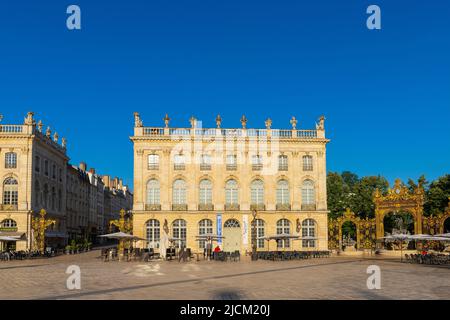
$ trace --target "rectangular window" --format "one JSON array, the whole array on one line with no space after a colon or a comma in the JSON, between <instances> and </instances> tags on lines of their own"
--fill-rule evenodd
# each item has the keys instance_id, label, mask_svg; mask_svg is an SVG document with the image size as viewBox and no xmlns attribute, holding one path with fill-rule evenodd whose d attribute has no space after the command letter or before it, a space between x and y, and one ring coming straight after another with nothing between
<instances>
[{"instance_id":1,"label":"rectangular window","mask_svg":"<svg viewBox=\"0 0 450 320\"><path fill-rule=\"evenodd\" d=\"M229 170L236 170L237 168L237 156L235 155L227 155L226 160L226 169Z\"/></svg>"},{"instance_id":2,"label":"rectangular window","mask_svg":"<svg viewBox=\"0 0 450 320\"><path fill-rule=\"evenodd\" d=\"M151 170L158 170L159 168L159 155L153 154L149 155L148 156L148 169Z\"/></svg>"},{"instance_id":3,"label":"rectangular window","mask_svg":"<svg viewBox=\"0 0 450 320\"><path fill-rule=\"evenodd\" d=\"M253 155L252 158L252 169L255 170L261 170L262 168L263 163L262 162L262 156L258 155Z\"/></svg>"},{"instance_id":4,"label":"rectangular window","mask_svg":"<svg viewBox=\"0 0 450 320\"><path fill-rule=\"evenodd\" d=\"M52 167L52 178L56 180L56 165L53 164Z\"/></svg>"},{"instance_id":5,"label":"rectangular window","mask_svg":"<svg viewBox=\"0 0 450 320\"><path fill-rule=\"evenodd\" d=\"M174 170L184 170L185 168L185 159L184 155L177 154L179 155L175 155L174 160Z\"/></svg>"},{"instance_id":6,"label":"rectangular window","mask_svg":"<svg viewBox=\"0 0 450 320\"><path fill-rule=\"evenodd\" d=\"M205 154L201 156L201 160L200 167L201 170L211 170L211 156Z\"/></svg>"},{"instance_id":7,"label":"rectangular window","mask_svg":"<svg viewBox=\"0 0 450 320\"><path fill-rule=\"evenodd\" d=\"M49 176L49 165L48 160L45 160L44 163L44 174L47 176Z\"/></svg>"},{"instance_id":8,"label":"rectangular window","mask_svg":"<svg viewBox=\"0 0 450 320\"><path fill-rule=\"evenodd\" d=\"M287 171L288 169L288 157L284 155L280 155L282 156L279 156L279 171Z\"/></svg>"},{"instance_id":9,"label":"rectangular window","mask_svg":"<svg viewBox=\"0 0 450 320\"><path fill-rule=\"evenodd\" d=\"M313 171L313 160L312 156L304 156L303 159L303 171Z\"/></svg>"},{"instance_id":10,"label":"rectangular window","mask_svg":"<svg viewBox=\"0 0 450 320\"><path fill-rule=\"evenodd\" d=\"M35 156L35 170L38 174L40 171L40 158L39 156Z\"/></svg>"},{"instance_id":11,"label":"rectangular window","mask_svg":"<svg viewBox=\"0 0 450 320\"><path fill-rule=\"evenodd\" d=\"M9 152L5 154L5 168L17 168L17 154L13 152Z\"/></svg>"}]
</instances>

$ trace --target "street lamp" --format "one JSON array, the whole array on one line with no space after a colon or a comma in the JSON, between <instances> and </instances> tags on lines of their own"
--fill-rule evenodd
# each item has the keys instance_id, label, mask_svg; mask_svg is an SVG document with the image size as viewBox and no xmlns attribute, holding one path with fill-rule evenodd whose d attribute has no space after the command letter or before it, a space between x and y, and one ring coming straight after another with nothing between
<instances>
[{"instance_id":1,"label":"street lamp","mask_svg":"<svg viewBox=\"0 0 450 320\"><path fill-rule=\"evenodd\" d=\"M257 211L256 209L252 211L253 220L252 221L252 254L251 258L253 262L254 261L258 260L257 255L257 243L256 224Z\"/></svg>"}]
</instances>

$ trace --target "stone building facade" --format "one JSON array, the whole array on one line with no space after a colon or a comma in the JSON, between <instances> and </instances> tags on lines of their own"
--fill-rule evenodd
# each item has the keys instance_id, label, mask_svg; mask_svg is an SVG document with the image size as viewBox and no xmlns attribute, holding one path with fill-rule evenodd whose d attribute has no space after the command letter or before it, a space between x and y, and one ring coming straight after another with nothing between
<instances>
[{"instance_id":1,"label":"stone building facade","mask_svg":"<svg viewBox=\"0 0 450 320\"><path fill-rule=\"evenodd\" d=\"M134 145L134 180L133 233L146 240L139 243L141 247L159 248L162 235L167 235L178 246L185 246L195 251L202 251L205 244L198 235L212 234L224 237L217 243L226 251L251 252L252 232L255 232L258 250L289 248L293 250L327 250L327 242L326 145L329 141L325 138L324 117L320 117L315 130L297 130L297 120L293 117L290 122L293 129L285 130L271 129L272 121L267 118L265 129L248 129L245 115L241 120L242 128L222 129L220 115L216 119L216 128L202 128L201 122L192 117L188 128L169 128L169 116L164 117L165 127L144 127L139 114L135 113L134 135L130 138ZM265 241L264 237L279 234L298 235L308 240Z\"/></svg>"},{"instance_id":2,"label":"stone building facade","mask_svg":"<svg viewBox=\"0 0 450 320\"><path fill-rule=\"evenodd\" d=\"M132 202L132 194L124 185L119 192L105 187L102 176L96 175L94 171L86 172L86 165L78 167L70 165L66 147L67 141L63 138L59 141L59 135L48 127L44 129L42 122L36 123L33 112L28 112L23 124L15 125L0 124L0 236L14 237L18 241L1 242L1 249L8 248L19 250L28 250L32 248L33 234L31 227L31 218L42 209L47 210L47 218L55 219L57 223L46 230L46 244L52 246L63 246L69 239L94 234L94 236L106 230L106 217L118 216L120 210L109 212L105 216L105 193L110 194L109 198L129 197L125 200L117 200L121 205ZM131 210L131 203L127 208L123 208Z\"/></svg>"}]
</instances>

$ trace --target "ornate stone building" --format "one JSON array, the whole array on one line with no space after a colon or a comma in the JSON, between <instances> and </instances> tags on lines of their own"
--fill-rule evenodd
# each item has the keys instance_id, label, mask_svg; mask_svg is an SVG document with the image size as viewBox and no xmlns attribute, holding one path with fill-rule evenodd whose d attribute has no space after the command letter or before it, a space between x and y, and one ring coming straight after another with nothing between
<instances>
[{"instance_id":1,"label":"ornate stone building","mask_svg":"<svg viewBox=\"0 0 450 320\"><path fill-rule=\"evenodd\" d=\"M88 237L96 241L96 235L107 231L108 219L119 217L119 208L108 203L112 201L124 206L127 210L131 209L132 195L126 186L120 185L119 189L106 187L101 176L97 175L93 169L87 172L85 164L81 164L79 168L70 165L66 147L66 139L59 140L58 132L53 133L48 126L45 130L41 121L36 123L33 112L29 112L22 125L0 125L0 236L14 237L18 241L2 242L0 246L23 250L32 249L33 235L31 224L32 217L42 209L47 210L47 218L56 219L56 224L46 231L46 244L53 246L62 246L71 238ZM107 205L114 211L104 212Z\"/></svg>"},{"instance_id":2,"label":"ornate stone building","mask_svg":"<svg viewBox=\"0 0 450 320\"><path fill-rule=\"evenodd\" d=\"M205 244L197 236L207 234L219 235L225 237L218 244L226 251L239 250L243 252L251 250L252 232L256 232L258 250L281 248L300 250L327 250L326 144L330 141L325 138L324 117L320 118L315 130L297 130L297 119L291 118L292 130L271 129L272 121L267 119L265 129L248 129L245 115L241 120L242 128L226 129L221 128L222 120L219 115L216 119L216 128L202 128L201 123L192 117L189 128L169 128L170 119L166 114L164 127L144 127L139 115L135 113L134 135L131 139L134 145L134 182L133 233L147 240L139 242L141 247L159 247L161 238L165 233L179 246L186 246L194 251L201 251ZM268 243L262 237L285 234L307 237L311 240L290 240Z\"/></svg>"}]
</instances>

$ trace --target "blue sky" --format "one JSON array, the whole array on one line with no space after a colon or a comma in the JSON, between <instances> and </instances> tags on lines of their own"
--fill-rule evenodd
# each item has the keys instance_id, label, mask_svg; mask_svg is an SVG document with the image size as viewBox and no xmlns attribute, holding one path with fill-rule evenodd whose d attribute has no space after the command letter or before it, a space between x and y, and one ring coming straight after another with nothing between
<instances>
[{"instance_id":1,"label":"blue sky","mask_svg":"<svg viewBox=\"0 0 450 320\"><path fill-rule=\"evenodd\" d=\"M295 114L301 128L313 128L318 115L325 114L327 135L332 140L328 147L328 171L351 170L360 175L382 174L392 181L396 178L416 178L424 173L431 180L450 171L450 3L442 0L350 1L317 0L311 1L258 0L198 1L159 0L97 1L16 1L3 1L0 8L0 113L4 114L3 124L22 121L26 112L32 110L42 120L68 139L71 162L85 161L100 173L123 177L132 186L132 145L128 137L132 134L134 110L140 112L146 126L160 126L166 111L171 117L173 126L188 126L191 114L202 120L205 127L213 126L216 114L221 113L224 128L240 126L239 119L244 112L251 127L263 127L266 117L273 118L273 127L289 128L289 118ZM71 4L79 4L82 14L82 31L69 31L66 27L66 7ZM380 5L382 13L382 30L372 32L366 28L366 8L371 4Z\"/></svg>"}]
</instances>

